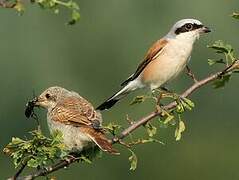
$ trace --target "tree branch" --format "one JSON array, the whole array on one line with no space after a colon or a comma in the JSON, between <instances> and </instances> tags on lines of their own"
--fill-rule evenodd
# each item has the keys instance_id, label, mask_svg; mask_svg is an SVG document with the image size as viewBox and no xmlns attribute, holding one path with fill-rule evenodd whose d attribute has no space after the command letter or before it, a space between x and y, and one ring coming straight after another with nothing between
<instances>
[{"instance_id":1,"label":"tree branch","mask_svg":"<svg viewBox=\"0 0 239 180\"><path fill-rule=\"evenodd\" d=\"M226 74L231 72L236 69L239 69L239 59L235 61L229 66L223 70L215 73L215 74L210 75L207 77L201 80L196 82L190 87L183 92L180 96L180 97L185 98L192 94L195 91L201 87L217 79ZM130 126L121 132L121 134L118 139L122 139L128 135L142 125L143 125L157 116L159 116L162 112L161 110L157 110L157 111L151 113L135 122ZM170 110L176 107L177 105L177 103L175 101L165 106L163 106L163 109L168 110ZM115 139L114 142L117 142L117 139Z\"/></svg>"},{"instance_id":2,"label":"tree branch","mask_svg":"<svg viewBox=\"0 0 239 180\"><path fill-rule=\"evenodd\" d=\"M239 59L234 61L231 65L227 67L223 70L215 73L199 81L194 82L194 84L184 91L180 96L180 97L185 98L189 96L195 91L204 86L227 74L232 72L237 69L239 69ZM47 168L36 171L29 175L22 177L18 177L17 180L31 180L37 178L35 177L43 176L47 175L62 168L66 167L75 162L77 159L73 157L71 157L66 160L60 162L51 166L48 166ZM162 114L162 110L157 110L153 112L152 112L139 120L134 122L127 128L123 130L119 136L112 139L112 143L117 143L124 138L141 126L150 121L154 118ZM174 101L162 107L165 110L170 110L174 109L177 105L178 104ZM12 179L14 178L10 178L8 179Z\"/></svg>"},{"instance_id":3,"label":"tree branch","mask_svg":"<svg viewBox=\"0 0 239 180\"><path fill-rule=\"evenodd\" d=\"M25 167L26 167L27 163L26 162L22 164L22 165L16 173L12 178L14 180L16 180L20 174L21 174Z\"/></svg>"},{"instance_id":4,"label":"tree branch","mask_svg":"<svg viewBox=\"0 0 239 180\"><path fill-rule=\"evenodd\" d=\"M47 175L62 168L68 167L69 165L78 160L78 159L72 156L73 157L70 157L65 160L63 160L51 166L46 167L48 168L38 170L35 172L29 175L21 177L15 177L15 176L7 179L10 180L32 180L36 178L36 177L43 176Z\"/></svg>"}]
</instances>

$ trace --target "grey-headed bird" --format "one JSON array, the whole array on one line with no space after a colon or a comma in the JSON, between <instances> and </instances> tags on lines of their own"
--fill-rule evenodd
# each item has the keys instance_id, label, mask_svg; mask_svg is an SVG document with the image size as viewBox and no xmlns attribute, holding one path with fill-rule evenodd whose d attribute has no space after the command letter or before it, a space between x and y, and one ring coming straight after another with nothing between
<instances>
[{"instance_id":1,"label":"grey-headed bird","mask_svg":"<svg viewBox=\"0 0 239 180\"><path fill-rule=\"evenodd\" d=\"M103 110L111 108L115 103L124 97L131 92L141 88L149 87L152 90L156 89L161 87L176 77L186 66L189 60L193 47L194 42L199 38L200 34L202 34L210 32L210 29L202 24L199 20L193 19L182 19L174 24L166 36L159 40L155 42L152 46L148 51L144 59L138 66L135 72L126 80L120 85L124 87L112 96L99 106L95 109L99 110Z\"/></svg>"}]
</instances>

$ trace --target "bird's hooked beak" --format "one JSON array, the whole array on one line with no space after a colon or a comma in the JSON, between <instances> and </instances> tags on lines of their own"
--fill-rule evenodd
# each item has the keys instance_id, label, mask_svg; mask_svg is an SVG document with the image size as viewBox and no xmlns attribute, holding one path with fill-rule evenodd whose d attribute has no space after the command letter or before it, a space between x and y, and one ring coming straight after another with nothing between
<instances>
[{"instance_id":1,"label":"bird's hooked beak","mask_svg":"<svg viewBox=\"0 0 239 180\"><path fill-rule=\"evenodd\" d=\"M40 97L36 97L35 102L35 106L41 106L41 103L44 102L44 99L39 96Z\"/></svg>"},{"instance_id":2,"label":"bird's hooked beak","mask_svg":"<svg viewBox=\"0 0 239 180\"><path fill-rule=\"evenodd\" d=\"M35 103L35 107L39 107L46 108L47 109L50 104L49 103L45 97L41 96L39 96L38 98L37 96Z\"/></svg>"},{"instance_id":3,"label":"bird's hooked beak","mask_svg":"<svg viewBox=\"0 0 239 180\"><path fill-rule=\"evenodd\" d=\"M203 26L200 31L200 33L207 33L211 32L211 29L209 27Z\"/></svg>"}]
</instances>

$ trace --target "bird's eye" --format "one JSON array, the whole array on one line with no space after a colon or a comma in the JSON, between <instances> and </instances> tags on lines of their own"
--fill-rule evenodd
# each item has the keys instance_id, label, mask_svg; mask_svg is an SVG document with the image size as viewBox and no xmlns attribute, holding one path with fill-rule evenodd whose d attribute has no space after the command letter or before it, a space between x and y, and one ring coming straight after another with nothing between
<instances>
[{"instance_id":1,"label":"bird's eye","mask_svg":"<svg viewBox=\"0 0 239 180\"><path fill-rule=\"evenodd\" d=\"M48 93L44 96L48 99L50 98L50 94Z\"/></svg>"},{"instance_id":2,"label":"bird's eye","mask_svg":"<svg viewBox=\"0 0 239 180\"><path fill-rule=\"evenodd\" d=\"M185 29L188 31L192 30L193 28L193 24L189 23L185 25Z\"/></svg>"}]
</instances>

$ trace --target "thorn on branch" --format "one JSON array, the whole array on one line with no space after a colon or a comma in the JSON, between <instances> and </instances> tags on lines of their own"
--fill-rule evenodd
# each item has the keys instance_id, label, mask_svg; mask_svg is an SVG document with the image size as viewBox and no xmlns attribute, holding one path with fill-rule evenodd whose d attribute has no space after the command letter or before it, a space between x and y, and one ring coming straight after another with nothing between
<instances>
[{"instance_id":1,"label":"thorn on branch","mask_svg":"<svg viewBox=\"0 0 239 180\"><path fill-rule=\"evenodd\" d=\"M127 113L126 118L127 122L131 125L135 122L130 118L128 114Z\"/></svg>"}]
</instances>

